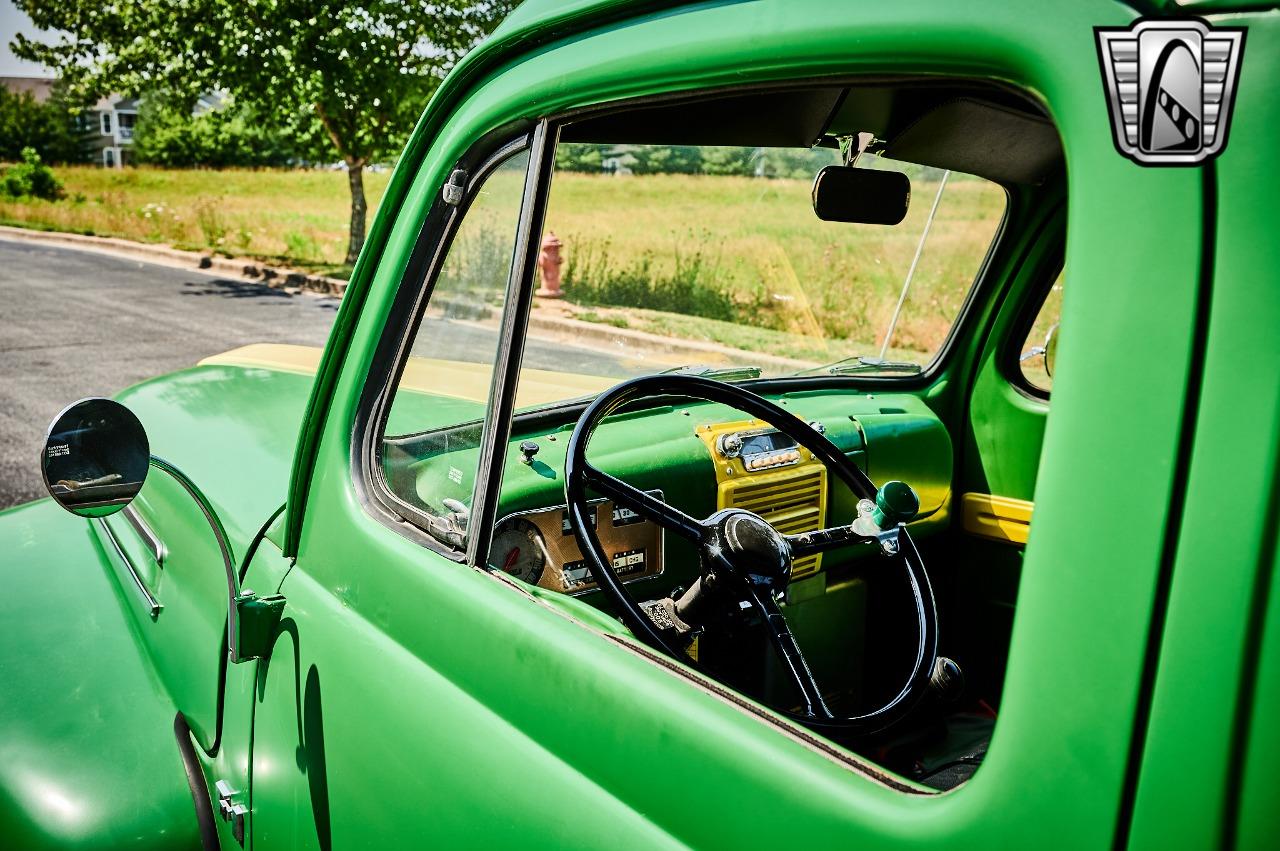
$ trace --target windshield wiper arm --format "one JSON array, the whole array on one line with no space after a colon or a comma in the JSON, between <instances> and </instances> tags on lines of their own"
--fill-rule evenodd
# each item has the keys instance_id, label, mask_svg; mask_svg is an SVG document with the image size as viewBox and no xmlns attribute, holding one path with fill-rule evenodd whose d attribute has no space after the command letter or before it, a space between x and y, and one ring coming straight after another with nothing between
<instances>
[{"instance_id":1,"label":"windshield wiper arm","mask_svg":"<svg viewBox=\"0 0 1280 851\"><path fill-rule=\"evenodd\" d=\"M711 378L723 381L734 381L760 378L763 368L756 366L741 366L715 367L707 365L687 365L664 370L660 374L690 375Z\"/></svg>"},{"instance_id":2,"label":"windshield wiper arm","mask_svg":"<svg viewBox=\"0 0 1280 851\"><path fill-rule=\"evenodd\" d=\"M822 372L832 375L847 375L861 373L878 373L882 372L895 373L917 374L922 371L922 367L918 364L910 362L892 361L870 356L856 355L827 365L801 370L798 374Z\"/></svg>"}]
</instances>

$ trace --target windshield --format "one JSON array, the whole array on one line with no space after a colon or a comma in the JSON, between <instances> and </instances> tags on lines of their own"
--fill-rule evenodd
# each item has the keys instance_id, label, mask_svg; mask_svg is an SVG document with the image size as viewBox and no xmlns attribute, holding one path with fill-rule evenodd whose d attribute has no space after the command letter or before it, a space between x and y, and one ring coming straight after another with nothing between
<instances>
[{"instance_id":1,"label":"windshield","mask_svg":"<svg viewBox=\"0 0 1280 851\"><path fill-rule=\"evenodd\" d=\"M553 382L551 374L616 379L660 371L694 372L730 380L759 377L840 374L903 375L921 371L937 355L959 312L1004 213L1005 193L995 184L973 176L864 155L858 166L899 171L909 176L913 193L906 219L894 226L819 221L810 200L814 175L824 166L839 163L839 152L826 148L802 149L568 143L558 147L539 264L541 280L529 330L531 340L521 384ZM535 403L546 404L557 394L541 386ZM522 392L522 405L535 401Z\"/></svg>"}]
</instances>

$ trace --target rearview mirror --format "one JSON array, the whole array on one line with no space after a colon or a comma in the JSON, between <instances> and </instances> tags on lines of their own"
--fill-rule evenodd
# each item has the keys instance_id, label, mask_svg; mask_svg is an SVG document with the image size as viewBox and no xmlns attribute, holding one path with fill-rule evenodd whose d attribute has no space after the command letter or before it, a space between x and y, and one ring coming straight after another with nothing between
<instances>
[{"instance_id":1,"label":"rearview mirror","mask_svg":"<svg viewBox=\"0 0 1280 851\"><path fill-rule=\"evenodd\" d=\"M889 225L899 224L905 217L909 206L911 191L910 181L904 173L843 166L827 166L820 170L815 178L812 190L813 208L818 218L824 221Z\"/></svg>"},{"instance_id":2,"label":"rearview mirror","mask_svg":"<svg viewBox=\"0 0 1280 851\"><path fill-rule=\"evenodd\" d=\"M89 398L74 403L57 416L50 426L44 444L41 467L45 485L51 496L66 510L83 517L104 517L120 511L134 499L144 484L150 465L149 443L145 431L136 416L120 403L104 398Z\"/></svg>"}]
</instances>

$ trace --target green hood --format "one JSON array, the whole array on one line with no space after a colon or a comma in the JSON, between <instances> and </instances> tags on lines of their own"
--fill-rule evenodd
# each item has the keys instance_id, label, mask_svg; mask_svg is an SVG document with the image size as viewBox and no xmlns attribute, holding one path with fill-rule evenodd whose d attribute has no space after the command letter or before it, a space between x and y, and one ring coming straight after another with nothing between
<instances>
[{"instance_id":1,"label":"green hood","mask_svg":"<svg viewBox=\"0 0 1280 851\"><path fill-rule=\"evenodd\" d=\"M238 558L264 521L285 501L298 433L313 379L305 374L270 369L216 364L203 365L154 379L125 390L117 398L137 414L146 429L152 453L172 463L192 478L213 504L228 531Z\"/></svg>"}]
</instances>

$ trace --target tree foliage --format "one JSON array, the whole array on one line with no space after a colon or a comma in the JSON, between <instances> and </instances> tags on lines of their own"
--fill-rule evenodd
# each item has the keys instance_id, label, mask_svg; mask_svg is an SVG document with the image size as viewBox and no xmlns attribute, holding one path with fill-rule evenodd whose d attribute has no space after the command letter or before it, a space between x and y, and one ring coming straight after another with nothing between
<instances>
[{"instance_id":1,"label":"tree foliage","mask_svg":"<svg viewBox=\"0 0 1280 851\"><path fill-rule=\"evenodd\" d=\"M831 149L791 149L731 146L611 145L587 143L560 144L557 150L556 167L561 170L591 173L611 170L609 163L616 163L634 174L693 174L728 175L809 179L822 167L839 161L837 154Z\"/></svg>"},{"instance_id":2,"label":"tree foliage","mask_svg":"<svg viewBox=\"0 0 1280 851\"><path fill-rule=\"evenodd\" d=\"M233 166L260 167L289 165L310 158L305 141L273 118L264 118L235 102L194 116L191 103L186 98L156 93L149 95L141 101L134 139L133 151L136 162L169 167L192 167L221 168Z\"/></svg>"},{"instance_id":3,"label":"tree foliage","mask_svg":"<svg viewBox=\"0 0 1280 851\"><path fill-rule=\"evenodd\" d=\"M514 6L513 0L188 0L178 3L169 0L15 0L41 30L63 30L64 38L49 45L19 35L13 46L16 55L59 68L78 90L100 94L113 90L140 94L160 90L193 98L203 91L226 90L238 103L262 116L312 114L350 174L352 209L348 262L353 262L364 240L365 216L362 169L368 163L391 156L401 148L418 115L448 69Z\"/></svg>"},{"instance_id":4,"label":"tree foliage","mask_svg":"<svg viewBox=\"0 0 1280 851\"><path fill-rule=\"evenodd\" d=\"M24 148L34 149L45 162L64 163L82 162L87 159L88 151L76 118L79 106L65 91L55 91L54 96L41 104L29 92L15 93L0 86L0 161L15 162L22 160Z\"/></svg>"},{"instance_id":5,"label":"tree foliage","mask_svg":"<svg viewBox=\"0 0 1280 851\"><path fill-rule=\"evenodd\" d=\"M21 163L0 169L0 194L14 198L34 197L49 200L56 200L62 197L64 192L61 184L48 166L44 164L36 150L30 147L24 147L20 153Z\"/></svg>"}]
</instances>

